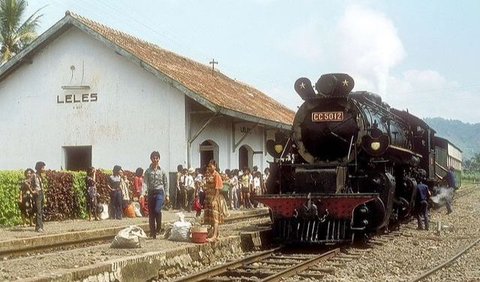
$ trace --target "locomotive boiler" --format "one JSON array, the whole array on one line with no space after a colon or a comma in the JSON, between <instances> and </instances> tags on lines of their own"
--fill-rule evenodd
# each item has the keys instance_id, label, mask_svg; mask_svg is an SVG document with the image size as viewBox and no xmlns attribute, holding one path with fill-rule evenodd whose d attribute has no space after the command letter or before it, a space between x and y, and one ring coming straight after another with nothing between
<instances>
[{"instance_id":1,"label":"locomotive boiler","mask_svg":"<svg viewBox=\"0 0 480 282\"><path fill-rule=\"evenodd\" d=\"M322 75L315 85L315 89L308 78L300 78L295 83L295 89L304 101L296 113L290 135L285 137L284 141L270 140L267 149L275 157L275 161L269 165L271 173L266 184L268 193L255 198L270 208L273 222L273 233L276 238L284 242L299 242L325 244L351 242L356 238L364 238L370 234L387 230L410 216L415 200L416 177L420 176L428 178L432 176L431 165L433 158L431 147L434 131L420 119L406 112L390 108L378 95L368 92L351 92L354 86L354 80L347 74L337 73ZM277 139L283 140L281 134L277 134Z\"/></svg>"}]
</instances>

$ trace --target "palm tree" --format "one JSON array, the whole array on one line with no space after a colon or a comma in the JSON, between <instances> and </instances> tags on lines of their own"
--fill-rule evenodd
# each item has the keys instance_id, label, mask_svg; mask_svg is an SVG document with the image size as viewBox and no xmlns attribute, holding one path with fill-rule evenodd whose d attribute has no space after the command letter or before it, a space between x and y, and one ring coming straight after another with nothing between
<instances>
[{"instance_id":1,"label":"palm tree","mask_svg":"<svg viewBox=\"0 0 480 282\"><path fill-rule=\"evenodd\" d=\"M31 15L25 22L21 22L23 15L28 4L25 0L0 0L0 65L4 63L14 56L35 39L37 35L35 30L39 23L39 18L43 15L37 15L40 9Z\"/></svg>"}]
</instances>

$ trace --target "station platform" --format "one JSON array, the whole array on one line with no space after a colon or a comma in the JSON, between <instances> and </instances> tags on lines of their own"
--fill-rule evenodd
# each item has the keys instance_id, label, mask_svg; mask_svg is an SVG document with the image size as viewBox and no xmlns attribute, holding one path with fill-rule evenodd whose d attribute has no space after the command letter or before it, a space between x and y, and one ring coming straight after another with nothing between
<instances>
[{"instance_id":1,"label":"station platform","mask_svg":"<svg viewBox=\"0 0 480 282\"><path fill-rule=\"evenodd\" d=\"M120 230L128 226L133 225L139 226L148 234L149 230L148 217L143 217L129 218L125 217L121 220L109 219L101 220L97 221L93 220L77 219L60 221L44 222L44 232L40 233L35 231L34 227L17 226L5 228L0 228L0 252L5 250L4 245L13 245L9 249L18 242L25 244L29 239L42 238L42 244L47 245L50 240L58 240L61 238L75 237L76 238L88 236L88 234L98 234L102 233L107 236L114 235ZM162 213L162 225L166 226L174 222L179 220L179 213L183 213L185 220L190 222L194 222L198 220L195 215L195 212L189 212L177 210L164 210ZM264 214L268 214L267 208L260 208L258 209L251 209L231 210L230 215L227 220L231 220L248 215L252 216ZM18 245L17 249L22 247Z\"/></svg>"},{"instance_id":2,"label":"station platform","mask_svg":"<svg viewBox=\"0 0 480 282\"><path fill-rule=\"evenodd\" d=\"M220 239L214 243L197 244L189 242L176 242L168 240L160 236L153 240L149 239L143 241L142 248L129 251L128 255L121 251L110 249L108 245L99 253L97 263L88 262L83 265L80 258L70 258L66 255L61 259L65 261L65 266L56 266L54 270L42 265L45 270L34 277L18 276L23 281L145 281L155 277L167 281L178 272L199 260L206 263L217 259L223 254L239 253L260 245L260 230L248 227L241 227L234 220L241 222L243 218L263 216L267 222L268 209L264 208L257 209L232 210L224 225L220 225ZM34 227L27 227L19 226L0 229L0 255L3 259L3 269L8 271L8 254L24 250L39 248L54 248L66 244L76 244L76 242L95 241L104 238L108 242L122 229L131 225L136 225L140 227L148 234L148 218L144 217L137 218L125 218L121 220L108 219L99 221L90 221L81 219L50 222L44 222L45 233L34 232ZM166 227L179 219L178 210L163 211L163 225ZM193 222L197 220L194 212L183 212L187 221ZM75 269L68 268L70 259L75 260ZM8 273L4 277L0 276L0 280L14 280ZM30 267L35 268L34 262Z\"/></svg>"},{"instance_id":3,"label":"station platform","mask_svg":"<svg viewBox=\"0 0 480 282\"><path fill-rule=\"evenodd\" d=\"M107 219L97 221L93 220L91 221L83 219L75 219L71 220L69 219L61 221L54 221L44 222L44 233L35 232L35 227L13 226L15 227L0 228L0 242L15 239L22 239L36 237L45 237L50 235L73 232L77 232L94 230L96 231L104 229L117 228L123 228L130 225L147 226L147 228L143 230L148 231L148 217L143 217L129 218L125 217L121 220ZM162 220L163 224L176 221L178 217L177 213L181 212L185 215L185 219L191 220L195 218L195 214L192 212L186 212L178 210L171 210L165 211L162 211ZM242 214L241 210L233 211L232 214Z\"/></svg>"}]
</instances>

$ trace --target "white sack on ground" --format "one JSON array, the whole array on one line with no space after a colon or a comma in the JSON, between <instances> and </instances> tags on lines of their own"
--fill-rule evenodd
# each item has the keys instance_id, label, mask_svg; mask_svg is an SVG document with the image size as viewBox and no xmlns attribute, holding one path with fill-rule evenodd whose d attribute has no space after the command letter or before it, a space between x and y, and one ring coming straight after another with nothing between
<instances>
[{"instance_id":1,"label":"white sack on ground","mask_svg":"<svg viewBox=\"0 0 480 282\"><path fill-rule=\"evenodd\" d=\"M147 238L147 236L143 229L137 226L130 226L128 227L123 229L119 231L112 242L110 247L113 248L140 248L141 246L141 240L145 238Z\"/></svg>"},{"instance_id":2,"label":"white sack on ground","mask_svg":"<svg viewBox=\"0 0 480 282\"><path fill-rule=\"evenodd\" d=\"M101 220L108 219L109 217L109 212L108 205L106 204L101 204L102 208L102 211L99 216Z\"/></svg>"},{"instance_id":3,"label":"white sack on ground","mask_svg":"<svg viewBox=\"0 0 480 282\"><path fill-rule=\"evenodd\" d=\"M192 225L191 223L184 220L184 215L185 214L181 213L176 214L179 216L179 221L177 221L173 224L170 235L168 239L174 241L190 241L190 229Z\"/></svg>"}]
</instances>

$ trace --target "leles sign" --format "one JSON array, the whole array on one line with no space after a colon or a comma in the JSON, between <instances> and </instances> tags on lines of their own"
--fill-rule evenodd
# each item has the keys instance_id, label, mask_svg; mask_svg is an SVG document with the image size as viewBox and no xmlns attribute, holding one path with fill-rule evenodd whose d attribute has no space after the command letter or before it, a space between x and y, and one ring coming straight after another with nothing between
<instances>
[{"instance_id":1,"label":"leles sign","mask_svg":"<svg viewBox=\"0 0 480 282\"><path fill-rule=\"evenodd\" d=\"M56 99L57 103L57 104L80 103L93 102L97 102L98 98L98 97L97 93L86 93L82 94L71 94L57 95Z\"/></svg>"}]
</instances>

